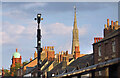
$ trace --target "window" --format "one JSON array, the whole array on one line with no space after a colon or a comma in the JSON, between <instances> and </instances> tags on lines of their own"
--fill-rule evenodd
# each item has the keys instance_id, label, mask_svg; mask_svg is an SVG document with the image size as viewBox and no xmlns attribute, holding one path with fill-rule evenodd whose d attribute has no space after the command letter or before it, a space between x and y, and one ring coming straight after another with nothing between
<instances>
[{"instance_id":1,"label":"window","mask_svg":"<svg viewBox=\"0 0 120 78\"><path fill-rule=\"evenodd\" d=\"M22 74L22 68L21 70L21 76Z\"/></svg>"},{"instance_id":2,"label":"window","mask_svg":"<svg viewBox=\"0 0 120 78\"><path fill-rule=\"evenodd\" d=\"M18 77L19 75L19 69L18 71Z\"/></svg>"},{"instance_id":3,"label":"window","mask_svg":"<svg viewBox=\"0 0 120 78\"><path fill-rule=\"evenodd\" d=\"M101 56L101 46L99 46L98 49L98 55Z\"/></svg>"},{"instance_id":4,"label":"window","mask_svg":"<svg viewBox=\"0 0 120 78\"><path fill-rule=\"evenodd\" d=\"M55 74L52 74L52 76L55 76Z\"/></svg>"},{"instance_id":5,"label":"window","mask_svg":"<svg viewBox=\"0 0 120 78\"><path fill-rule=\"evenodd\" d=\"M102 74L101 70L100 72L99 70L99 76L103 75Z\"/></svg>"},{"instance_id":6,"label":"window","mask_svg":"<svg viewBox=\"0 0 120 78\"><path fill-rule=\"evenodd\" d=\"M115 52L115 41L113 41L112 44L112 51Z\"/></svg>"}]
</instances>

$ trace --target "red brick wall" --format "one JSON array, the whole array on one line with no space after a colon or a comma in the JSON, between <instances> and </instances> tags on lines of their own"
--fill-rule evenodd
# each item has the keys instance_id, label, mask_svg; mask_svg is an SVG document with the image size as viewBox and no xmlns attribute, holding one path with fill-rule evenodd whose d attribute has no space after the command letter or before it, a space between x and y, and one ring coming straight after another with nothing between
<instances>
[{"instance_id":1,"label":"red brick wall","mask_svg":"<svg viewBox=\"0 0 120 78\"><path fill-rule=\"evenodd\" d=\"M94 58L95 65L96 64L100 62L103 62L107 60L110 60L114 58L118 58L118 53L120 53L119 50L120 52L119 48L120 44L118 43L119 41L119 37L114 37L116 38L112 38L110 39L99 43L93 44ZM115 41L116 47L116 52L113 52L112 49L112 42ZM101 46L101 56L98 55L98 46ZM105 57L108 57L108 59L105 59ZM98 59L101 59L101 61L98 61Z\"/></svg>"},{"instance_id":2,"label":"red brick wall","mask_svg":"<svg viewBox=\"0 0 120 78\"><path fill-rule=\"evenodd\" d=\"M55 52L53 51L47 51L47 59L50 61L54 60L55 56Z\"/></svg>"}]
</instances>

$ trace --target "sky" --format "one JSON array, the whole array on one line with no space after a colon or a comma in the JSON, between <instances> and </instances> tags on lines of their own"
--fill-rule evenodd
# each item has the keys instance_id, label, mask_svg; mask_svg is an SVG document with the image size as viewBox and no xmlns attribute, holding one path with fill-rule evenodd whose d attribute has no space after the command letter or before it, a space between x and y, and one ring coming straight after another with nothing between
<instances>
[{"instance_id":1,"label":"sky","mask_svg":"<svg viewBox=\"0 0 120 78\"><path fill-rule=\"evenodd\" d=\"M74 20L74 8L72 7L76 6L77 10L77 25L79 32L79 36L80 50L81 54L89 54L93 52L93 48L92 44L94 43L94 37L103 37L103 34L104 24L106 24L108 19L115 21L119 20L118 19L118 3L116 2L3 2L2 5L2 30L0 33L1 37L2 35L2 40L0 40L0 42L2 49L0 52L2 53L2 66L0 66L0 67L5 66L3 67L9 69L12 62L12 57L13 53L17 50L15 49L18 48L18 52L21 54L23 63L26 60L30 61L29 60L31 56L34 57L34 52L36 51L35 46L36 48L36 34L37 24L35 20L33 19L38 15L36 14L41 13L42 15L43 20L41 22L40 26L42 30L42 47L45 46L54 46L55 48L55 53L58 53L62 51L67 51L67 49L69 53L71 53L72 41L72 32Z\"/></svg>"}]
</instances>

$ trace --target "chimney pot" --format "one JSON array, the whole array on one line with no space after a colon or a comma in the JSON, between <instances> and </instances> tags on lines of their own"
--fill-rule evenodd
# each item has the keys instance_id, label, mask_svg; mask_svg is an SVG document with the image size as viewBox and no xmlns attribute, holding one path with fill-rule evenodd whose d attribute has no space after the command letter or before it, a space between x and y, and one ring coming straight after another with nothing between
<instances>
[{"instance_id":1,"label":"chimney pot","mask_svg":"<svg viewBox=\"0 0 120 78\"><path fill-rule=\"evenodd\" d=\"M105 28L106 30L107 26L105 23Z\"/></svg>"},{"instance_id":2,"label":"chimney pot","mask_svg":"<svg viewBox=\"0 0 120 78\"><path fill-rule=\"evenodd\" d=\"M68 51L66 51L66 55L68 55Z\"/></svg>"},{"instance_id":3,"label":"chimney pot","mask_svg":"<svg viewBox=\"0 0 120 78\"><path fill-rule=\"evenodd\" d=\"M116 25L116 22L114 22L114 25Z\"/></svg>"},{"instance_id":4,"label":"chimney pot","mask_svg":"<svg viewBox=\"0 0 120 78\"><path fill-rule=\"evenodd\" d=\"M118 21L116 21L116 25L118 25Z\"/></svg>"},{"instance_id":5,"label":"chimney pot","mask_svg":"<svg viewBox=\"0 0 120 78\"><path fill-rule=\"evenodd\" d=\"M109 19L107 19L107 27L109 27Z\"/></svg>"},{"instance_id":6,"label":"chimney pot","mask_svg":"<svg viewBox=\"0 0 120 78\"><path fill-rule=\"evenodd\" d=\"M113 21L111 21L111 27L113 30Z\"/></svg>"},{"instance_id":7,"label":"chimney pot","mask_svg":"<svg viewBox=\"0 0 120 78\"><path fill-rule=\"evenodd\" d=\"M17 49L16 47L16 51L17 53Z\"/></svg>"}]
</instances>

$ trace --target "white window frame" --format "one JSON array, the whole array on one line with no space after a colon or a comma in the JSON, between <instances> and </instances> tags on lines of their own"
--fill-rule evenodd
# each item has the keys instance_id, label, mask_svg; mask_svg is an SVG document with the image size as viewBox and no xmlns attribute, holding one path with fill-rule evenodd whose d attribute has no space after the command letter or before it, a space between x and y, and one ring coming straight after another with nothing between
<instances>
[{"instance_id":1,"label":"white window frame","mask_svg":"<svg viewBox=\"0 0 120 78\"><path fill-rule=\"evenodd\" d=\"M100 77L102 74L102 72L100 71L98 71Z\"/></svg>"}]
</instances>

